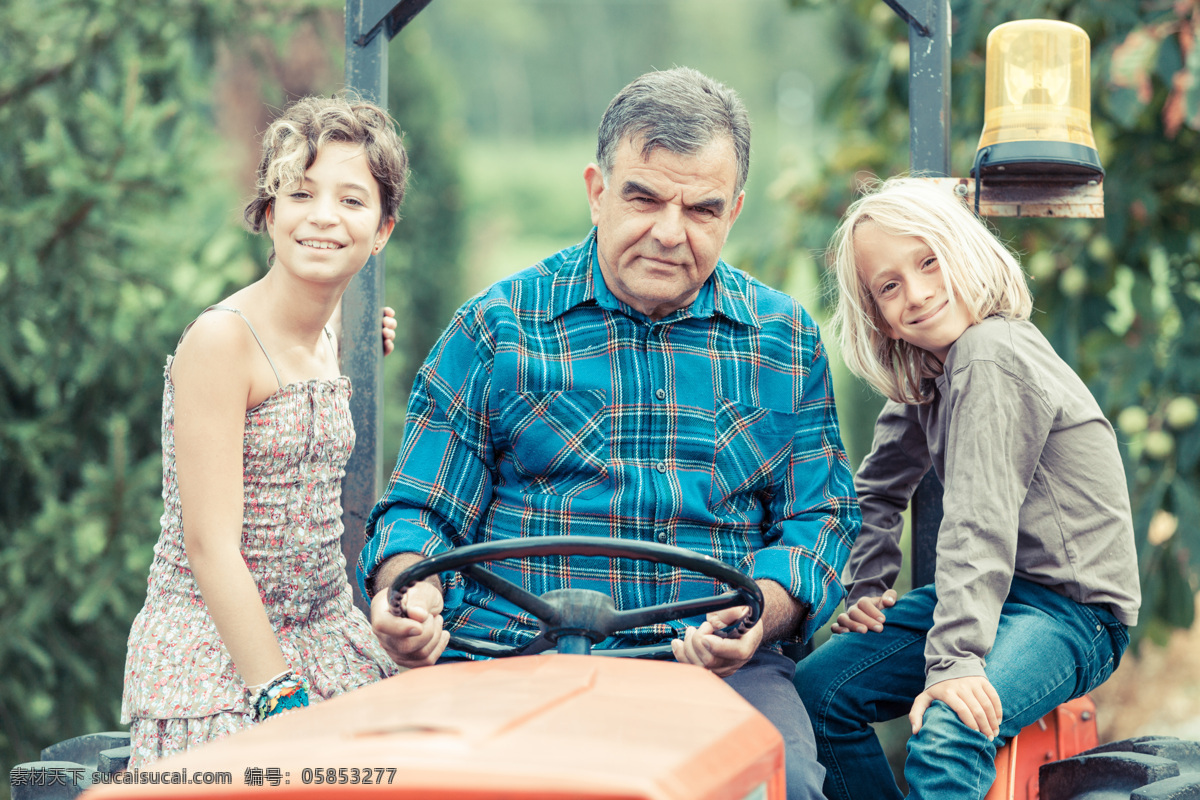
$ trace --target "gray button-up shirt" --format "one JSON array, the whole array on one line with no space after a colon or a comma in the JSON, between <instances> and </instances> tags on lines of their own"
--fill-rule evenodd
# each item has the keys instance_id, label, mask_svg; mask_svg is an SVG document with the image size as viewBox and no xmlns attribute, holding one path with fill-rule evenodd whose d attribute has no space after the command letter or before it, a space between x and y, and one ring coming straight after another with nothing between
<instances>
[{"instance_id":1,"label":"gray button-up shirt","mask_svg":"<svg viewBox=\"0 0 1200 800\"><path fill-rule=\"evenodd\" d=\"M931 464L944 485L944 517L938 534L935 582L938 600L926 645L926 686L955 677L984 675L984 659L994 643L1000 612L1014 575L1051 588L1080 603L1103 604L1124 624L1136 625L1140 592L1128 491L1114 432L1085 385L1031 322L992 317L967 329L950 350L931 405L887 404L876 422L873 451L862 463L855 479L864 525L847 567L848 605L892 587L900 567L901 514L919 481Z\"/></svg>"}]
</instances>

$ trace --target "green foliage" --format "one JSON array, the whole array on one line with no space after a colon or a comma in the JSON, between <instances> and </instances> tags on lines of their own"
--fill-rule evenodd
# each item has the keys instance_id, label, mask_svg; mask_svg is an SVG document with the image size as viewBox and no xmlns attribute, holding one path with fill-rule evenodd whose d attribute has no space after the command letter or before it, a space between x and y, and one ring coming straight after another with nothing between
<instances>
[{"instance_id":1,"label":"green foliage","mask_svg":"<svg viewBox=\"0 0 1200 800\"><path fill-rule=\"evenodd\" d=\"M488 0L441 0L431 3L397 39L425 29L455 90L450 111L462 119L467 135L466 197L496 204L476 211L475 201L469 207L468 267L478 286L527 266L526 255L538 258L551 254L544 246L579 242L590 223L582 179L583 168L594 158L597 123L611 99L626 83L650 69L691 66L737 89L749 109L755 132L745 208L727 243L725 256L736 259L741 251L758 249L775 231L777 205L765 189L784 168L808 173L815 159L810 145L819 124L812 116L812 97L823 91L840 61L827 32L827 13L789 13L780 0L638 0L632 3L618 0L516 0L498 3ZM492 178L511 182L493 192ZM504 163L481 163L490 156Z\"/></svg>"},{"instance_id":2,"label":"green foliage","mask_svg":"<svg viewBox=\"0 0 1200 800\"><path fill-rule=\"evenodd\" d=\"M1073 22L1088 32L1092 42L1093 126L1106 175L1104 183L1106 216L1104 221L992 219L994 226L1022 254L1033 279L1037 322L1057 350L1085 379L1110 419L1116 420L1132 497L1144 597L1142 620L1135 634L1160 637L1171 628L1191 625L1200 559L1200 431L1195 412L1200 388L1200 226L1200 50L1194 41L1200 13L1195 3L1122 4L1095 0L998 0L988 3L954 0L951 174L964 175L970 169L982 124L985 38L995 25L1019 18L1051 18ZM791 201L795 214L782 246L786 250L823 248L838 218L853 197L859 175L889 176L908 170L907 28L885 4L873 0L833 4L841 17L840 44L850 66L830 93L822 111L842 129L819 177L814 181L781 180L774 190ZM795 6L830 5L793 0Z\"/></svg>"},{"instance_id":3,"label":"green foliage","mask_svg":"<svg viewBox=\"0 0 1200 800\"><path fill-rule=\"evenodd\" d=\"M0 767L37 758L40 747L70 736L117 726L127 630L144 597L146 576L161 513L160 404L164 360L185 322L230 287L255 278L249 240L230 213L238 203L216 169L219 154L208 107L215 46L231 30L244 37L289 24L249 3L232 0L173 0L152 4L104 0L18 0L0 5L0 128L5 134L0 169L0 317L10 323L0 327L0 537Z\"/></svg>"}]
</instances>

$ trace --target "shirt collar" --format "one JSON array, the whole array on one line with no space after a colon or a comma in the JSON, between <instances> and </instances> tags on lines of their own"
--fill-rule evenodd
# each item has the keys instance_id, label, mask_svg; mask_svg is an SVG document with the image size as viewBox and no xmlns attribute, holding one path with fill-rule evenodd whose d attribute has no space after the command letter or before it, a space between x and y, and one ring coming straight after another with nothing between
<instances>
[{"instance_id":1,"label":"shirt collar","mask_svg":"<svg viewBox=\"0 0 1200 800\"><path fill-rule=\"evenodd\" d=\"M559 266L555 274L546 320L550 322L575 307L593 303L608 310L620 311L636 318L649 319L618 299L605 284L598 262L596 236L597 231L594 226L588 235ZM696 299L687 307L674 312L662 321L672 321L685 317L704 319L719 314L737 322L756 328L761 325L733 271L724 261L719 260L716 269L702 287Z\"/></svg>"}]
</instances>

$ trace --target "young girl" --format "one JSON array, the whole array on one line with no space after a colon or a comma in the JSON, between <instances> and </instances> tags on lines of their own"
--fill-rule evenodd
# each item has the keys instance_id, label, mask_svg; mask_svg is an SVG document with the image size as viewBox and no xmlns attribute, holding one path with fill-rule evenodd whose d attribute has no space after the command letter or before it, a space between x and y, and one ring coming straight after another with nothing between
<instances>
[{"instance_id":1,"label":"young girl","mask_svg":"<svg viewBox=\"0 0 1200 800\"><path fill-rule=\"evenodd\" d=\"M270 234L274 245L268 274L209 309L189 326L166 366L162 424L165 510L149 579L148 595L129 636L122 716L131 726L132 766L142 766L290 709L372 682L395 671L363 616L353 605L341 547L340 482L355 439L349 410L350 382L339 373L335 342L327 325L349 282L390 237L405 188L408 159L387 113L369 103L309 97L292 105L266 131L255 196L244 213L251 230ZM384 317L385 347L395 321Z\"/></svg>"},{"instance_id":2,"label":"young girl","mask_svg":"<svg viewBox=\"0 0 1200 800\"><path fill-rule=\"evenodd\" d=\"M874 446L855 477L864 523L848 564L847 612L838 615L831 640L798 665L795 682L814 725L828 798L899 798L898 789L870 723L908 714L912 730L904 772L912 798L982 798L993 782L996 747L1058 705L1095 687L1112 673L1128 642L1126 627L1136 624L1140 595L1128 494L1113 430L1083 384L1028 319L1032 301L1017 260L955 196L918 179L892 179L851 206L832 243L840 295L835 321L848 365L890 399L876 422ZM892 587L900 568L901 512L931 464L944 485L944 517L937 537L935 582L898 598Z\"/></svg>"}]
</instances>

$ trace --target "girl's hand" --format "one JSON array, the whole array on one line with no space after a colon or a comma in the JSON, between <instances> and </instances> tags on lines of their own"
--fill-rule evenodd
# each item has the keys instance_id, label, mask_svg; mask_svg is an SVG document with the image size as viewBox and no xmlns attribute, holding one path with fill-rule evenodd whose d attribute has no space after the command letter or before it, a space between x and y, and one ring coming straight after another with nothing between
<instances>
[{"instance_id":1,"label":"girl's hand","mask_svg":"<svg viewBox=\"0 0 1200 800\"><path fill-rule=\"evenodd\" d=\"M885 619L883 609L892 607L896 603L898 596L894 590L888 589L882 596L862 598L854 605L838 616L831 629L834 634L850 632L865 633L869 631L882 632Z\"/></svg>"},{"instance_id":2,"label":"girl's hand","mask_svg":"<svg viewBox=\"0 0 1200 800\"><path fill-rule=\"evenodd\" d=\"M395 339L397 326L397 322L394 309L390 307L383 307L382 330L382 340L383 352L385 357L394 351L395 345Z\"/></svg>"},{"instance_id":3,"label":"girl's hand","mask_svg":"<svg viewBox=\"0 0 1200 800\"><path fill-rule=\"evenodd\" d=\"M984 734L990 740L997 736L1002 718L1002 706L997 692L984 676L969 676L945 680L933 685L916 697L908 718L914 735L921 729L925 712L934 700L940 700L948 705L965 725Z\"/></svg>"}]
</instances>

